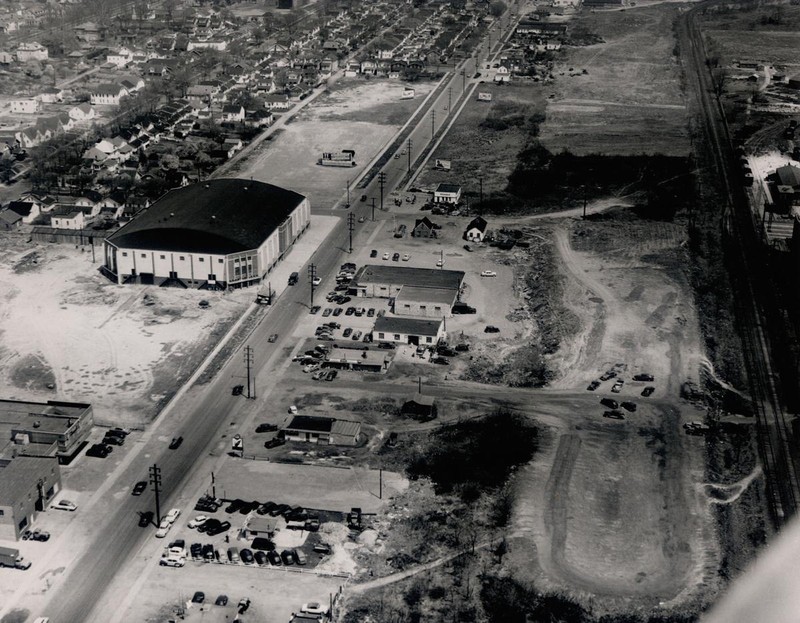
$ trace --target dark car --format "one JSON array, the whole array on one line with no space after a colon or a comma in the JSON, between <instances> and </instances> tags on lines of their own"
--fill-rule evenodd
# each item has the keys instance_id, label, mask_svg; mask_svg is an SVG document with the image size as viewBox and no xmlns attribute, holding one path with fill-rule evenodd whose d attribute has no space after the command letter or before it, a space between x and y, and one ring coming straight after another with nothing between
<instances>
[{"instance_id":1,"label":"dark car","mask_svg":"<svg viewBox=\"0 0 800 623\"><path fill-rule=\"evenodd\" d=\"M135 485L132 491L132 495L137 496L141 495L145 491L147 487L147 481L138 481Z\"/></svg>"},{"instance_id":2,"label":"dark car","mask_svg":"<svg viewBox=\"0 0 800 623\"><path fill-rule=\"evenodd\" d=\"M202 591L199 591L195 592L192 598L192 603L196 603L200 604L204 603L205 599L205 595Z\"/></svg>"},{"instance_id":3,"label":"dark car","mask_svg":"<svg viewBox=\"0 0 800 623\"><path fill-rule=\"evenodd\" d=\"M216 598L215 602L215 606L226 606L228 602L228 597L225 595L220 595Z\"/></svg>"},{"instance_id":4,"label":"dark car","mask_svg":"<svg viewBox=\"0 0 800 623\"><path fill-rule=\"evenodd\" d=\"M250 550L245 548L240 551L240 555L241 561L245 564L253 564L254 560L253 552Z\"/></svg>"},{"instance_id":5,"label":"dark car","mask_svg":"<svg viewBox=\"0 0 800 623\"><path fill-rule=\"evenodd\" d=\"M263 551L256 551L254 554L254 559L256 563L260 566L264 566L268 564L268 559L267 554Z\"/></svg>"},{"instance_id":6,"label":"dark car","mask_svg":"<svg viewBox=\"0 0 800 623\"><path fill-rule=\"evenodd\" d=\"M273 542L267 538L263 537L255 537L252 542L251 547L253 550L266 551L272 551L275 547Z\"/></svg>"},{"instance_id":7,"label":"dark car","mask_svg":"<svg viewBox=\"0 0 800 623\"><path fill-rule=\"evenodd\" d=\"M400 257L400 254L396 252L395 252L392 257L392 260L395 261L399 261Z\"/></svg>"},{"instance_id":8,"label":"dark car","mask_svg":"<svg viewBox=\"0 0 800 623\"><path fill-rule=\"evenodd\" d=\"M197 526L197 531L200 533L206 533L210 530L220 525L221 523L220 521L214 518L209 518L204 522Z\"/></svg>"},{"instance_id":9,"label":"dark car","mask_svg":"<svg viewBox=\"0 0 800 623\"><path fill-rule=\"evenodd\" d=\"M617 376L616 372L612 370L609 370L599 377L601 382L602 381L606 381L611 379Z\"/></svg>"},{"instance_id":10,"label":"dark car","mask_svg":"<svg viewBox=\"0 0 800 623\"><path fill-rule=\"evenodd\" d=\"M354 315L356 310L355 307L351 306L346 309L345 314L346 316L350 316Z\"/></svg>"},{"instance_id":11,"label":"dark car","mask_svg":"<svg viewBox=\"0 0 800 623\"><path fill-rule=\"evenodd\" d=\"M440 365L449 365L450 362L447 358L439 356L440 357L435 357L430 360L432 363Z\"/></svg>"},{"instance_id":12,"label":"dark car","mask_svg":"<svg viewBox=\"0 0 800 623\"><path fill-rule=\"evenodd\" d=\"M594 391L600 386L600 382L596 380L593 380L587 387L588 392L589 391Z\"/></svg>"},{"instance_id":13,"label":"dark car","mask_svg":"<svg viewBox=\"0 0 800 623\"><path fill-rule=\"evenodd\" d=\"M177 449L181 445L183 441L183 437L182 436L178 436L178 437L173 438L169 445L169 449L173 450Z\"/></svg>"},{"instance_id":14,"label":"dark car","mask_svg":"<svg viewBox=\"0 0 800 623\"><path fill-rule=\"evenodd\" d=\"M152 523L154 515L153 511L145 511L140 513L138 525L141 527L147 527Z\"/></svg>"},{"instance_id":15,"label":"dark car","mask_svg":"<svg viewBox=\"0 0 800 623\"><path fill-rule=\"evenodd\" d=\"M202 559L203 555L203 545L199 543L192 543L190 547L190 553L193 560Z\"/></svg>"},{"instance_id":16,"label":"dark car","mask_svg":"<svg viewBox=\"0 0 800 623\"><path fill-rule=\"evenodd\" d=\"M366 202L367 200L367 196L368 195L365 194L361 195L360 200L362 202Z\"/></svg>"},{"instance_id":17,"label":"dark car","mask_svg":"<svg viewBox=\"0 0 800 623\"><path fill-rule=\"evenodd\" d=\"M378 344L378 348L383 349L389 350L390 349L395 349L395 345L391 343L387 342L381 342Z\"/></svg>"},{"instance_id":18,"label":"dark car","mask_svg":"<svg viewBox=\"0 0 800 623\"><path fill-rule=\"evenodd\" d=\"M626 402L622 402L620 406L629 412L634 412L637 410L637 406L635 403L628 401L624 401Z\"/></svg>"},{"instance_id":19,"label":"dark car","mask_svg":"<svg viewBox=\"0 0 800 623\"><path fill-rule=\"evenodd\" d=\"M232 395L237 396L242 395L244 388L244 386L240 384L241 385L237 385L232 388Z\"/></svg>"},{"instance_id":20,"label":"dark car","mask_svg":"<svg viewBox=\"0 0 800 623\"><path fill-rule=\"evenodd\" d=\"M484 330L485 333L499 333L500 329L495 326L491 325L487 325Z\"/></svg>"},{"instance_id":21,"label":"dark car","mask_svg":"<svg viewBox=\"0 0 800 623\"><path fill-rule=\"evenodd\" d=\"M124 437L111 433L107 432L103 439L103 443L108 444L120 446L124 445L125 439Z\"/></svg>"},{"instance_id":22,"label":"dark car","mask_svg":"<svg viewBox=\"0 0 800 623\"><path fill-rule=\"evenodd\" d=\"M234 513L238 511L245 503L242 499L235 499L224 509L226 513Z\"/></svg>"},{"instance_id":23,"label":"dark car","mask_svg":"<svg viewBox=\"0 0 800 623\"><path fill-rule=\"evenodd\" d=\"M211 562L211 561L215 560L215 553L214 546L210 544L204 544L202 547L202 553L204 560Z\"/></svg>"},{"instance_id":24,"label":"dark car","mask_svg":"<svg viewBox=\"0 0 800 623\"><path fill-rule=\"evenodd\" d=\"M291 509L290 505L284 504L277 504L269 513L270 516L275 517L282 515Z\"/></svg>"},{"instance_id":25,"label":"dark car","mask_svg":"<svg viewBox=\"0 0 800 623\"><path fill-rule=\"evenodd\" d=\"M231 527L231 523L227 521L224 521L206 531L209 536L214 536L222 533L228 531Z\"/></svg>"},{"instance_id":26,"label":"dark car","mask_svg":"<svg viewBox=\"0 0 800 623\"><path fill-rule=\"evenodd\" d=\"M619 404L616 400L609 398L603 398L600 402L602 405L607 407L611 409L618 409L619 405Z\"/></svg>"},{"instance_id":27,"label":"dark car","mask_svg":"<svg viewBox=\"0 0 800 623\"><path fill-rule=\"evenodd\" d=\"M329 545L320 542L313 546L313 551L322 555L331 554L331 548Z\"/></svg>"},{"instance_id":28,"label":"dark car","mask_svg":"<svg viewBox=\"0 0 800 623\"><path fill-rule=\"evenodd\" d=\"M453 314L476 314L476 308L468 305L464 303L456 303L452 306L451 310Z\"/></svg>"},{"instance_id":29,"label":"dark car","mask_svg":"<svg viewBox=\"0 0 800 623\"><path fill-rule=\"evenodd\" d=\"M268 338L268 342L271 343L272 343L276 342L278 338L278 334L271 334Z\"/></svg>"},{"instance_id":30,"label":"dark car","mask_svg":"<svg viewBox=\"0 0 800 623\"><path fill-rule=\"evenodd\" d=\"M260 505L256 511L258 515L263 515L267 513L277 505L273 502L269 501Z\"/></svg>"},{"instance_id":31,"label":"dark car","mask_svg":"<svg viewBox=\"0 0 800 623\"><path fill-rule=\"evenodd\" d=\"M264 443L264 447L267 449L271 449L286 444L286 439L279 437L275 437L271 439Z\"/></svg>"},{"instance_id":32,"label":"dark car","mask_svg":"<svg viewBox=\"0 0 800 623\"><path fill-rule=\"evenodd\" d=\"M374 249L370 251L370 258L376 258L378 254L378 251Z\"/></svg>"},{"instance_id":33,"label":"dark car","mask_svg":"<svg viewBox=\"0 0 800 623\"><path fill-rule=\"evenodd\" d=\"M614 419L625 420L624 415L620 411L616 410L610 410L603 413L603 417Z\"/></svg>"},{"instance_id":34,"label":"dark car","mask_svg":"<svg viewBox=\"0 0 800 623\"><path fill-rule=\"evenodd\" d=\"M271 565L277 566L281 566L281 557L279 553L275 550L270 550L272 551L267 552L267 557Z\"/></svg>"},{"instance_id":35,"label":"dark car","mask_svg":"<svg viewBox=\"0 0 800 623\"><path fill-rule=\"evenodd\" d=\"M633 375L633 380L636 381L653 382L654 380L654 376L650 374L644 373L640 374L638 374L634 376Z\"/></svg>"},{"instance_id":36,"label":"dark car","mask_svg":"<svg viewBox=\"0 0 800 623\"><path fill-rule=\"evenodd\" d=\"M262 504L257 501L253 501L244 504L240 509L239 514L246 515L255 510Z\"/></svg>"},{"instance_id":37,"label":"dark car","mask_svg":"<svg viewBox=\"0 0 800 623\"><path fill-rule=\"evenodd\" d=\"M334 309L333 314L334 317L341 315L342 311L343 310L339 307L338 307Z\"/></svg>"},{"instance_id":38,"label":"dark car","mask_svg":"<svg viewBox=\"0 0 800 623\"><path fill-rule=\"evenodd\" d=\"M441 346L437 348L437 354L441 356L449 357L453 357L458 355L457 351L454 350L448 347L443 347Z\"/></svg>"},{"instance_id":39,"label":"dark car","mask_svg":"<svg viewBox=\"0 0 800 623\"><path fill-rule=\"evenodd\" d=\"M294 564L294 557L293 550L286 549L282 551L280 556L282 561L284 565L290 565Z\"/></svg>"},{"instance_id":40,"label":"dark car","mask_svg":"<svg viewBox=\"0 0 800 623\"><path fill-rule=\"evenodd\" d=\"M86 452L86 456L94 457L99 458L106 458L109 453L108 446L101 444L93 444Z\"/></svg>"},{"instance_id":41,"label":"dark car","mask_svg":"<svg viewBox=\"0 0 800 623\"><path fill-rule=\"evenodd\" d=\"M277 425L267 423L263 423L258 425L256 429L256 433L260 433L271 432L277 431L278 429Z\"/></svg>"},{"instance_id":42,"label":"dark car","mask_svg":"<svg viewBox=\"0 0 800 623\"><path fill-rule=\"evenodd\" d=\"M343 337L347 338L348 337L352 334L352 328L348 327L344 329L343 333Z\"/></svg>"},{"instance_id":43,"label":"dark car","mask_svg":"<svg viewBox=\"0 0 800 623\"><path fill-rule=\"evenodd\" d=\"M318 313L320 311L321 307L322 306L316 305L312 307L311 307L309 311L310 314L314 315Z\"/></svg>"},{"instance_id":44,"label":"dark car","mask_svg":"<svg viewBox=\"0 0 800 623\"><path fill-rule=\"evenodd\" d=\"M641 393L642 396L647 397L653 394L655 387L651 386L646 386Z\"/></svg>"},{"instance_id":45,"label":"dark car","mask_svg":"<svg viewBox=\"0 0 800 623\"><path fill-rule=\"evenodd\" d=\"M38 530L40 529L35 529L30 536L30 540L45 542L50 539L50 533L46 531Z\"/></svg>"}]
</instances>

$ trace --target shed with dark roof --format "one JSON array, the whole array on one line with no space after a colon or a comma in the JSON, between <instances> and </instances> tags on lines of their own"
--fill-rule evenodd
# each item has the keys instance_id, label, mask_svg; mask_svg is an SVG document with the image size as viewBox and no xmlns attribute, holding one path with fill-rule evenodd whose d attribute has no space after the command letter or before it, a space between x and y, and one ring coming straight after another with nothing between
<instances>
[{"instance_id":1,"label":"shed with dark roof","mask_svg":"<svg viewBox=\"0 0 800 623\"><path fill-rule=\"evenodd\" d=\"M361 422L345 420L329 417L309 415L296 415L282 428L285 438L289 441L296 441L329 445L344 445L353 446L357 445L361 432Z\"/></svg>"},{"instance_id":2,"label":"shed with dark roof","mask_svg":"<svg viewBox=\"0 0 800 623\"><path fill-rule=\"evenodd\" d=\"M235 287L256 283L274 267L310 223L310 205L308 199L298 193L258 181L235 179L217 179L173 189L135 217L106 240L105 267L106 273L114 276L119 284L131 282L162 285L181 285L185 287Z\"/></svg>"}]
</instances>

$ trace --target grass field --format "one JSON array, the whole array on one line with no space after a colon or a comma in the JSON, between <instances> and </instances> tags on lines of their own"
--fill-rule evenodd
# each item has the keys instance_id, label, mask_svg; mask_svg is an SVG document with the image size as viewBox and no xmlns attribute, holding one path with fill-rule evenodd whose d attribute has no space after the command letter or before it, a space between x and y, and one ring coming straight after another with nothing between
<instances>
[{"instance_id":1,"label":"grass field","mask_svg":"<svg viewBox=\"0 0 800 623\"><path fill-rule=\"evenodd\" d=\"M800 32L733 30L704 29L707 41L715 41L725 63L730 63L736 60L760 61L769 64L788 64L797 66L800 62Z\"/></svg>"},{"instance_id":2,"label":"grass field","mask_svg":"<svg viewBox=\"0 0 800 623\"><path fill-rule=\"evenodd\" d=\"M595 33L604 39L604 43L567 49L554 68L555 82L551 85L546 114L548 119L541 127L541 143L552 152L567 150L580 155L599 153L611 155L653 154L686 155L690 150L683 94L681 88L678 62L673 53L675 44L671 25L676 10L668 5L622 12L592 13L580 16L573 27Z\"/></svg>"}]
</instances>

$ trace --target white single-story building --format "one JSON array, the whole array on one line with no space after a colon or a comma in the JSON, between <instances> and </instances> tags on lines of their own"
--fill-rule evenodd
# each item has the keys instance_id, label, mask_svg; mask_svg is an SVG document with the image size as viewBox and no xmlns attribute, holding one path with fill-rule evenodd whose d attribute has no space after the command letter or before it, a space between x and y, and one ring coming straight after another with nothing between
<instances>
[{"instance_id":1,"label":"white single-story building","mask_svg":"<svg viewBox=\"0 0 800 623\"><path fill-rule=\"evenodd\" d=\"M434 197L433 199L435 204L457 204L461 198L462 190L460 186L454 184L440 183L434 192Z\"/></svg>"},{"instance_id":2,"label":"white single-story building","mask_svg":"<svg viewBox=\"0 0 800 623\"><path fill-rule=\"evenodd\" d=\"M446 336L442 320L383 316L378 318L373 328L372 335L373 341L418 345L435 345Z\"/></svg>"},{"instance_id":3,"label":"white single-story building","mask_svg":"<svg viewBox=\"0 0 800 623\"><path fill-rule=\"evenodd\" d=\"M361 423L356 421L338 419L330 417L307 415L296 415L281 429L286 440L313 443L325 445L339 445L354 446L358 443L361 433Z\"/></svg>"},{"instance_id":4,"label":"white single-story building","mask_svg":"<svg viewBox=\"0 0 800 623\"><path fill-rule=\"evenodd\" d=\"M456 301L459 293L459 289L447 288L424 287L404 285L394 299L394 313L399 316L411 316L437 318L450 317L452 308Z\"/></svg>"},{"instance_id":5,"label":"white single-story building","mask_svg":"<svg viewBox=\"0 0 800 623\"><path fill-rule=\"evenodd\" d=\"M393 298L397 296L402 288L407 285L419 287L438 288L459 290L466 274L462 271L425 268L416 268L400 266L379 264L377 265L367 265L358 270L349 288L356 291L357 296L364 297Z\"/></svg>"}]
</instances>

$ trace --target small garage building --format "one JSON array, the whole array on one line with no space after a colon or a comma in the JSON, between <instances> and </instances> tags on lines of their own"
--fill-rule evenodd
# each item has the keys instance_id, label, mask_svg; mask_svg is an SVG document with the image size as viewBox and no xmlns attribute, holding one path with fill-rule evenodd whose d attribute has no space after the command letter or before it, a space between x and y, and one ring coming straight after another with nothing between
<instances>
[{"instance_id":1,"label":"small garage building","mask_svg":"<svg viewBox=\"0 0 800 623\"><path fill-rule=\"evenodd\" d=\"M328 355L322 367L327 367L341 369L370 371L375 372L380 372L388 368L389 358L385 351L379 350L339 348L333 348Z\"/></svg>"},{"instance_id":2,"label":"small garage building","mask_svg":"<svg viewBox=\"0 0 800 623\"><path fill-rule=\"evenodd\" d=\"M404 285L394 299L394 314L401 316L411 316L435 318L447 317L451 315L453 306L457 299L459 291L455 289L437 288Z\"/></svg>"},{"instance_id":3,"label":"small garage building","mask_svg":"<svg viewBox=\"0 0 800 623\"><path fill-rule=\"evenodd\" d=\"M434 345L446 336L442 320L408 318L383 316L377 319L372 332L373 341L390 342L394 343L418 345Z\"/></svg>"},{"instance_id":4,"label":"small garage building","mask_svg":"<svg viewBox=\"0 0 800 623\"><path fill-rule=\"evenodd\" d=\"M321 416L295 415L282 430L287 441L293 441L313 443L324 445L338 445L353 446L357 445L361 432L361 422L345 420Z\"/></svg>"}]
</instances>

